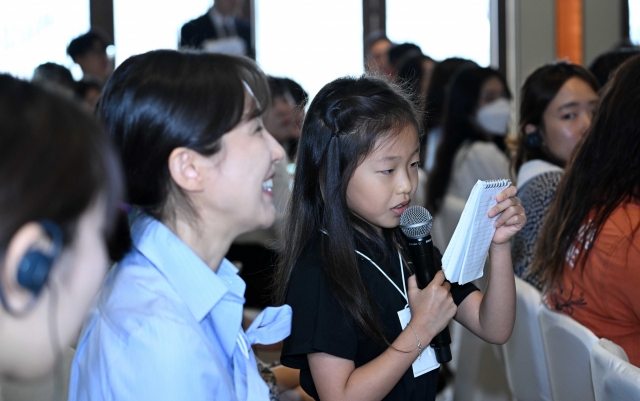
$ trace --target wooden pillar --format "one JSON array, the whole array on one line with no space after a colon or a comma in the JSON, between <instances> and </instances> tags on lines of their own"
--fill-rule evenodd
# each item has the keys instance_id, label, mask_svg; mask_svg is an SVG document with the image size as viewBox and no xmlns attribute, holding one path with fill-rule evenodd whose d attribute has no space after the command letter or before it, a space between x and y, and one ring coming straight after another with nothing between
<instances>
[{"instance_id":1,"label":"wooden pillar","mask_svg":"<svg viewBox=\"0 0 640 401\"><path fill-rule=\"evenodd\" d=\"M561 60L565 59L577 64L583 64L583 0L556 0L556 57Z\"/></svg>"}]
</instances>

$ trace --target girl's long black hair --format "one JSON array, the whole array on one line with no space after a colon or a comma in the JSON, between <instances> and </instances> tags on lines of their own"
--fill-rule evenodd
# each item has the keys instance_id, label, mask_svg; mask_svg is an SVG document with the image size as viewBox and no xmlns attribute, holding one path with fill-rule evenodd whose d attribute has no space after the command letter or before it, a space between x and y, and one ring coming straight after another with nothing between
<instances>
[{"instance_id":1,"label":"girl's long black hair","mask_svg":"<svg viewBox=\"0 0 640 401\"><path fill-rule=\"evenodd\" d=\"M354 236L357 230L376 242L381 250L387 249L387 244L401 244L402 239L398 229L383 229L384 238L380 238L370 224L354 215L347 206L346 193L348 184L356 168L374 149L380 139L392 140L408 126L415 126L417 133L421 132L420 118L413 104L401 90L378 78L365 76L358 78L340 78L326 85L316 96L311 104L305 119L300 140L292 195L289 206L284 247L276 274L275 299L278 304L284 304L292 271L306 267L296 263L313 240L319 239L321 243L324 276L346 314L352 317L360 329L382 347L389 344L374 308L374 303L359 271L355 251ZM322 235L321 230L329 234Z\"/></svg>"}]
</instances>

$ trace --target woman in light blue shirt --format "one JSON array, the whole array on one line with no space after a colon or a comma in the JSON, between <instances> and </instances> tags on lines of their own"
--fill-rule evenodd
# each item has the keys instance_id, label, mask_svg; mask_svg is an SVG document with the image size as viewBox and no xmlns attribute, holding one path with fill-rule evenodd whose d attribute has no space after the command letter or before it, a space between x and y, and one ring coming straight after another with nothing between
<instances>
[{"instance_id":1,"label":"woman in light blue shirt","mask_svg":"<svg viewBox=\"0 0 640 401\"><path fill-rule=\"evenodd\" d=\"M272 195L273 166L283 158L283 150L263 126L261 116L270 99L267 81L261 70L250 59L211 54L189 54L163 50L131 57L116 70L106 86L98 109L122 156L130 205L131 249L109 274L95 310L84 326L72 369L70 400L269 400L268 388L258 373L251 345L255 343L270 344L281 340L289 334L291 314L289 306L266 309L245 333L241 327L245 285L238 275L237 270L224 256L235 237L250 230L271 226L275 217Z\"/></svg>"}]
</instances>

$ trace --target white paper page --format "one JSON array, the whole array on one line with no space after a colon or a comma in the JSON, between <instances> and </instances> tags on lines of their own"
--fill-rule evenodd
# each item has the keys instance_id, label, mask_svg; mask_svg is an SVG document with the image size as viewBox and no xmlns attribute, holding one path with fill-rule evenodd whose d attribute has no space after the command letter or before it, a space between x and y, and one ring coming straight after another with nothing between
<instances>
[{"instance_id":1,"label":"white paper page","mask_svg":"<svg viewBox=\"0 0 640 401\"><path fill-rule=\"evenodd\" d=\"M451 240L443 256L443 270L447 279L451 282L458 282L461 271L463 260L469 233L477 198L484 187L484 183L479 179L474 186L468 199L460 219L457 225Z\"/></svg>"},{"instance_id":2,"label":"white paper page","mask_svg":"<svg viewBox=\"0 0 640 401\"><path fill-rule=\"evenodd\" d=\"M459 281L460 284L465 284L483 276L484 265L489 247L496 229L493 224L499 215L489 219L487 214L490 209L497 204L496 198L497 194L501 192L504 188L487 188L481 193L474 219L472 228L469 235L470 237L469 243L467 248Z\"/></svg>"}]
</instances>

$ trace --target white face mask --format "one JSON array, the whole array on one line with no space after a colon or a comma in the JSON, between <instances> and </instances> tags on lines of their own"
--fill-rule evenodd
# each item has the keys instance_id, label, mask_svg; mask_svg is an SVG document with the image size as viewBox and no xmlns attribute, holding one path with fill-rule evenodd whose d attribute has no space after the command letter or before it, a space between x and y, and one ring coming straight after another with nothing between
<instances>
[{"instance_id":1,"label":"white face mask","mask_svg":"<svg viewBox=\"0 0 640 401\"><path fill-rule=\"evenodd\" d=\"M507 134L510 115L510 101L504 98L500 98L480 108L477 113L476 119L481 128L491 134L503 136Z\"/></svg>"}]
</instances>

